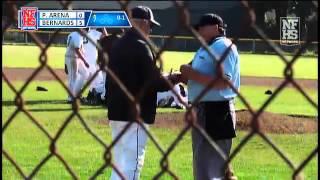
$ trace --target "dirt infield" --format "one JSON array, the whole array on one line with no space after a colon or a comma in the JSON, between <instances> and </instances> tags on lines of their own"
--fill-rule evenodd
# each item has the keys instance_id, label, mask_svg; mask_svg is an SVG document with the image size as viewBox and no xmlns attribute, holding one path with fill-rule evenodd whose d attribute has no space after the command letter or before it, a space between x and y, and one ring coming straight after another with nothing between
<instances>
[{"instance_id":1,"label":"dirt infield","mask_svg":"<svg viewBox=\"0 0 320 180\"><path fill-rule=\"evenodd\" d=\"M280 85L283 81L283 78L258 77L241 77L241 84L244 85L266 86L276 87ZM24 81L35 71L35 69L27 68L3 68L4 73L8 78L11 81L19 80ZM300 80L296 80L301 87L304 88L313 89L317 89L318 87L318 82L317 80L313 80L299 79ZM35 78L35 80L43 81L54 80L55 80L53 76L51 75L47 69L43 69ZM55 69L55 71L60 78L64 80L67 78L65 73L63 69Z\"/></svg>"},{"instance_id":2,"label":"dirt infield","mask_svg":"<svg viewBox=\"0 0 320 180\"><path fill-rule=\"evenodd\" d=\"M277 114L266 112L264 112L260 118L260 122L262 132L270 133L287 134L313 133L318 132L318 122L317 117L297 117L286 115ZM155 127L176 128L183 128L186 124L183 119L184 117L184 113L173 113L169 114L161 113L156 115L156 122ZM246 110L241 110L236 112L237 118L237 130L251 130L250 123L252 119L252 115Z\"/></svg>"},{"instance_id":3,"label":"dirt infield","mask_svg":"<svg viewBox=\"0 0 320 180\"><path fill-rule=\"evenodd\" d=\"M293 134L314 133L318 133L318 122L317 117L301 117L286 115L277 114L266 112L264 112L259 119L260 123L261 131L265 133L284 134ZM156 115L156 119L154 127L176 129L182 129L186 126L186 122L184 122L184 113L159 113ZM252 119L252 115L246 110L240 110L236 112L237 118L237 122L236 129L241 130L247 131L251 130L250 123ZM107 120L101 120L97 122L105 125L109 124Z\"/></svg>"},{"instance_id":4,"label":"dirt infield","mask_svg":"<svg viewBox=\"0 0 320 180\"><path fill-rule=\"evenodd\" d=\"M261 124L261 128L263 132L272 133L314 133L318 132L318 122L317 117L303 117L284 115L264 112L260 119ZM181 128L185 127L185 122L183 121L184 113L159 113L156 117L156 127L173 128ZM279 86L283 79L281 78L252 77L251 77L241 77L241 84L244 85L267 86L275 87ZM3 68L3 72L10 81L14 81L19 80L24 81L28 79L35 70L36 69L18 68ZM244 130L250 130L250 124L252 117L250 113L247 110L237 111L237 129ZM318 80L296 80L301 87L311 89L318 89ZM41 81L55 80L53 76L45 69L38 74L35 79ZM66 80L66 76L65 71L61 69L54 70L62 80ZM105 124L108 120L100 120L99 123Z\"/></svg>"}]
</instances>

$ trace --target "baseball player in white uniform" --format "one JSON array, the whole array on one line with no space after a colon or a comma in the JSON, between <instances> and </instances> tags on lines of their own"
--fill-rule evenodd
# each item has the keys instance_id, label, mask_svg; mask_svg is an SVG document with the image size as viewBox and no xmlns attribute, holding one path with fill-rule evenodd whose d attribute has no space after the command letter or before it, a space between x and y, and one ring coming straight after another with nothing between
<instances>
[{"instance_id":1,"label":"baseball player in white uniform","mask_svg":"<svg viewBox=\"0 0 320 180\"><path fill-rule=\"evenodd\" d=\"M80 91L83 85L84 81L88 77L88 73L87 69L89 68L89 65L86 61L84 57L83 50L84 52L83 45L83 36L79 33L76 31L74 32L73 32L68 35L67 44L67 48L65 56L65 64L67 69L68 79L68 85L69 89L73 95L74 96L76 96ZM69 102L73 101L72 97L68 96L68 102Z\"/></svg>"},{"instance_id":2,"label":"baseball player in white uniform","mask_svg":"<svg viewBox=\"0 0 320 180\"><path fill-rule=\"evenodd\" d=\"M173 91L174 90L182 100L183 102L187 104L189 102L187 101L188 95L187 90L183 86L181 83L179 83L175 85L174 84L173 90L165 91L163 92L157 92L157 106L160 107L174 107L180 109L185 109L185 106L181 103L180 102L178 98L173 92Z\"/></svg>"},{"instance_id":3,"label":"baseball player in white uniform","mask_svg":"<svg viewBox=\"0 0 320 180\"><path fill-rule=\"evenodd\" d=\"M88 80L89 80L99 68L97 63L98 51L96 46L89 40L85 37L84 40L84 54L85 58L89 64L90 66L88 70L88 75L89 73ZM90 28L87 34L88 37L91 38L97 45L98 40L99 40L103 37L108 35L106 30L107 29L103 28L103 33L98 31L94 28ZM104 86L106 76L104 72L100 71L90 84L89 87L89 91L92 91L95 87L97 91L97 87L101 84L103 84ZM104 87L103 89L102 87L103 92L102 93L104 98L105 92Z\"/></svg>"}]
</instances>

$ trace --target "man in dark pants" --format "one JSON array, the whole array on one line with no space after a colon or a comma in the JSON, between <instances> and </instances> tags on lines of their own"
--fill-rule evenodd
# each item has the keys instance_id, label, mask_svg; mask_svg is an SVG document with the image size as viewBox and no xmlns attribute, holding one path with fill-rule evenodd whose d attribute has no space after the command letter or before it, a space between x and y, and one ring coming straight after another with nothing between
<instances>
[{"instance_id":1,"label":"man in dark pants","mask_svg":"<svg viewBox=\"0 0 320 180\"><path fill-rule=\"evenodd\" d=\"M148 128L148 124L153 124L155 120L156 109L157 91L164 91L169 90L169 86L161 76L159 70L156 66L155 57L145 38L134 27L125 33L123 37L116 41L111 49L109 65L110 68L133 96L135 100L140 106L140 117L143 119L144 127ZM114 163L126 179L138 179L144 162L145 150L147 139L147 135L143 127L138 124L136 117L135 104L130 102L127 96L112 78L108 78L107 85L108 111L108 117L110 121L110 125L112 130L112 139L114 140L121 132L125 128L129 122L133 122L117 142L114 147L113 151ZM160 24L154 20L152 12L150 8L143 6L137 6L131 10L131 22L139 28L144 36L148 37L151 31L151 27L155 25L159 26ZM175 85L180 77L177 73L167 77ZM120 179L119 175L113 170L111 176L111 180Z\"/></svg>"},{"instance_id":2,"label":"man in dark pants","mask_svg":"<svg viewBox=\"0 0 320 180\"><path fill-rule=\"evenodd\" d=\"M215 142L228 158L231 148L232 140L236 135L235 130L235 116L234 99L237 94L229 87L228 83L221 78L217 78L218 69L217 65L219 60L227 49L231 46L230 50L222 63L223 75L238 91L240 87L240 61L236 46L230 40L225 37L225 26L221 17L215 14L206 14L201 17L199 23L194 27L208 44L210 50L216 57L212 58L206 50L202 47L198 50L193 59L191 65L182 65L180 69L183 79L188 80L188 100L195 105L197 114L197 122ZM196 129L192 129L192 136L193 159L194 175L196 180L213 180L224 179L225 173L225 161L215 148L211 146L203 136L196 130ZM213 79L217 81L210 90L202 97L198 103L194 102L201 92Z\"/></svg>"}]
</instances>

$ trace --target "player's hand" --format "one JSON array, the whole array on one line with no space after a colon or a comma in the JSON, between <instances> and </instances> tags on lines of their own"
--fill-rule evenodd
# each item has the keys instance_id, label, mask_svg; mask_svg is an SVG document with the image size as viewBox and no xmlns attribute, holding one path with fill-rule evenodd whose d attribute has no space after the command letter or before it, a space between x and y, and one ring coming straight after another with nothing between
<instances>
[{"instance_id":1,"label":"player's hand","mask_svg":"<svg viewBox=\"0 0 320 180\"><path fill-rule=\"evenodd\" d=\"M178 84L176 83L182 82L182 77L181 73L172 73L174 74L170 74L168 77L168 79L174 84Z\"/></svg>"}]
</instances>

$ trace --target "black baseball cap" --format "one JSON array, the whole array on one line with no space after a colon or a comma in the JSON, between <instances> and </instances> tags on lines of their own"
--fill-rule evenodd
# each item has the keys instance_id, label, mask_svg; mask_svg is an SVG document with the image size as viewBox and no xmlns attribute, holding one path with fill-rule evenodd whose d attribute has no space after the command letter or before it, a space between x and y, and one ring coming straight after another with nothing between
<instances>
[{"instance_id":1,"label":"black baseball cap","mask_svg":"<svg viewBox=\"0 0 320 180\"><path fill-rule=\"evenodd\" d=\"M222 18L219 15L211 13L207 13L207 14L202 15L198 23L193 26L197 31L199 28L200 27L208 25L216 25L217 23L218 27L226 28L227 27L225 23L224 25Z\"/></svg>"},{"instance_id":2,"label":"black baseball cap","mask_svg":"<svg viewBox=\"0 0 320 180\"><path fill-rule=\"evenodd\" d=\"M160 23L155 20L152 12L150 8L146 6L138 6L134 7L131 11L131 14L132 18L141 19L145 19L150 21L153 25L160 26Z\"/></svg>"}]
</instances>

